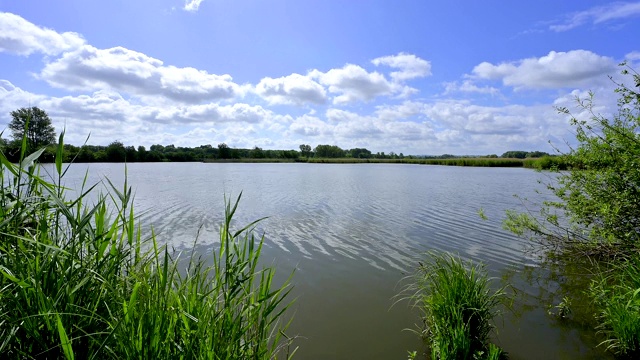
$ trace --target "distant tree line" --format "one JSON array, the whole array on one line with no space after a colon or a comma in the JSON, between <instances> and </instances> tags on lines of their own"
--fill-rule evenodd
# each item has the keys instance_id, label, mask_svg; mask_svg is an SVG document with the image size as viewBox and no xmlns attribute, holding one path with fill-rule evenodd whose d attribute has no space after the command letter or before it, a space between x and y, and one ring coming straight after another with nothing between
<instances>
[{"instance_id":1,"label":"distant tree line","mask_svg":"<svg viewBox=\"0 0 640 360\"><path fill-rule=\"evenodd\" d=\"M436 156L406 156L402 153L390 152L386 154L382 152L373 153L365 148L343 149L335 145L321 144L312 149L311 145L303 144L299 146L300 151L294 150L265 150L257 146L251 149L231 148L225 143L220 143L215 147L209 144L196 147L177 147L173 145L151 145L148 150L143 146L128 146L117 140L107 146L91 145L76 146L69 144L64 145L65 162L188 162L210 160L271 159L281 159L292 160L308 158L345 158L368 159L385 159L424 158L445 159L467 157L481 157L498 158L495 154L484 156L458 156L447 154ZM45 111L35 107L19 109L10 113L12 119L9 125L12 135L11 141L0 138L0 148L8 159L15 162L19 160L22 142L26 140L26 147L30 153L45 146L47 151L40 157L41 161L52 161L55 157L56 133L49 117ZM543 152L507 151L500 157L507 158L531 158L549 156Z\"/></svg>"},{"instance_id":2,"label":"distant tree line","mask_svg":"<svg viewBox=\"0 0 640 360\"><path fill-rule=\"evenodd\" d=\"M548 153L539 151L534 151L530 152L524 151L507 151L500 156L503 158L517 158L521 159L530 158L538 158L546 156L550 156Z\"/></svg>"}]
</instances>

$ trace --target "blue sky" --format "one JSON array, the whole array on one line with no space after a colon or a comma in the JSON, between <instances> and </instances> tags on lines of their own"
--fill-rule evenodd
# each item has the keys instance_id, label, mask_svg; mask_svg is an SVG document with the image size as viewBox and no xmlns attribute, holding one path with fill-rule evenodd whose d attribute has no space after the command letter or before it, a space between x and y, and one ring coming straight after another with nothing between
<instances>
[{"instance_id":1,"label":"blue sky","mask_svg":"<svg viewBox=\"0 0 640 360\"><path fill-rule=\"evenodd\" d=\"M369 150L410 154L487 154L519 149L553 151L548 141L559 147L573 138L567 117L558 115L553 106L575 106L575 96L585 96L589 90L596 92L596 111L607 115L615 110L614 86L608 75L622 82L617 64L625 60L638 70L640 50L635 39L640 32L640 2L564 1L507 2L503 1L310 1L290 0L250 1L240 0L34 1L0 0L0 127L6 128L12 109L36 105L49 113L57 130L67 127L67 142L80 145L90 133L90 144L106 145L115 140L134 146L166 145L195 146L225 142L232 147L275 149L297 149L300 144L333 144L344 148L365 147ZM588 115L576 109L576 116Z\"/></svg>"}]
</instances>

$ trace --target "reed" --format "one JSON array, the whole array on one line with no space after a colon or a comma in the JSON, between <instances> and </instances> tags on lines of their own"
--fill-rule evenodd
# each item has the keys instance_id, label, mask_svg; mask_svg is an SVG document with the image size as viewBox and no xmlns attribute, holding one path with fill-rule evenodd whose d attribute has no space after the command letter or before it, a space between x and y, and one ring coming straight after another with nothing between
<instances>
[{"instance_id":1,"label":"reed","mask_svg":"<svg viewBox=\"0 0 640 360\"><path fill-rule=\"evenodd\" d=\"M493 329L492 320L498 313L496 309L504 293L503 288L492 292L490 282L482 265L477 265L470 262L465 263L460 258L447 254L430 253L425 263L420 265L413 284L409 286L410 297L423 313L425 326L419 331L429 345L432 359L444 359L499 358L503 355L502 350L489 342L490 333Z\"/></svg>"},{"instance_id":2,"label":"reed","mask_svg":"<svg viewBox=\"0 0 640 360\"><path fill-rule=\"evenodd\" d=\"M640 358L640 255L636 255L626 259L619 259L608 269L598 272L599 278L592 282L589 293L598 309L596 316L600 322L599 331L605 338L601 345L620 357L625 358Z\"/></svg>"},{"instance_id":3,"label":"reed","mask_svg":"<svg viewBox=\"0 0 640 360\"><path fill-rule=\"evenodd\" d=\"M411 159L407 160L407 163L413 163L431 165L458 166L488 167L522 167L523 165L522 159L498 158L451 158L447 159Z\"/></svg>"},{"instance_id":4,"label":"reed","mask_svg":"<svg viewBox=\"0 0 640 360\"><path fill-rule=\"evenodd\" d=\"M313 163L356 164L365 163L407 164L437 165L450 166L463 166L486 167L523 167L523 159L482 158L458 158L440 159L418 158L388 159L380 159L372 158L368 159L350 158L309 158L306 162Z\"/></svg>"},{"instance_id":5,"label":"reed","mask_svg":"<svg viewBox=\"0 0 640 360\"><path fill-rule=\"evenodd\" d=\"M104 358L263 359L294 355L287 352L290 341L285 335L289 322L285 320L290 286L288 281L278 287L273 284L274 269L258 267L263 240L253 235L255 222L236 230L232 221L241 197L226 202L225 221L221 226L219 248L210 259L173 252L157 243L154 236L144 240L134 212L132 192L126 181L120 190L109 182L110 192L91 204L87 203L87 197L97 186L84 183L78 197L70 200L66 199L62 180L67 169L62 167L64 132L59 139L53 180L45 180L36 162L42 150L26 156L24 142L20 163L12 164L0 153L2 191L0 195L0 358L48 358L85 359Z\"/></svg>"},{"instance_id":6,"label":"reed","mask_svg":"<svg viewBox=\"0 0 640 360\"><path fill-rule=\"evenodd\" d=\"M559 156L546 156L539 158L530 158L524 159L523 164L524 168L530 168L538 170L566 170L569 168L569 164L565 157Z\"/></svg>"}]
</instances>

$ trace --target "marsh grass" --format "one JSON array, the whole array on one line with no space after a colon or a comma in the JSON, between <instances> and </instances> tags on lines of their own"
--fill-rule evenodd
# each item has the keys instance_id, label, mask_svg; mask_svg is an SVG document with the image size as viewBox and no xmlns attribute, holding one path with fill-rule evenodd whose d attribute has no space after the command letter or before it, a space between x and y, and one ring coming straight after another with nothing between
<instances>
[{"instance_id":1,"label":"marsh grass","mask_svg":"<svg viewBox=\"0 0 640 360\"><path fill-rule=\"evenodd\" d=\"M278 287L273 284L274 269L257 267L264 240L253 235L255 222L235 231L232 220L240 200L226 201L225 219L220 229L220 246L211 259L174 252L156 242L154 235L144 240L135 215L131 190L126 181L121 190L109 182L111 190L89 205L85 201L96 186L84 184L76 199L66 200L62 180L68 167L62 168L64 132L59 140L53 181L39 175L37 160L43 150L27 155L24 141L19 165L11 163L0 153L2 191L0 195L0 358L93 359L97 358L196 359L263 359L293 356L288 351L289 339L284 333L290 323L283 318L289 305L286 299L290 289L288 281Z\"/></svg>"},{"instance_id":2,"label":"marsh grass","mask_svg":"<svg viewBox=\"0 0 640 360\"><path fill-rule=\"evenodd\" d=\"M567 170L570 166L569 161L565 157L561 156L545 156L538 158L527 158L523 160L523 167L528 168L539 170Z\"/></svg>"},{"instance_id":3,"label":"marsh grass","mask_svg":"<svg viewBox=\"0 0 640 360\"><path fill-rule=\"evenodd\" d=\"M447 254L429 253L426 262L420 265L414 281L407 289L414 304L424 312L424 326L419 332L429 345L432 359L469 359L473 358L498 359L504 355L501 349L489 342L490 335L494 327L491 320L499 313L496 309L504 293L503 289L492 291L490 281L482 265L477 265L470 262L463 262L460 258Z\"/></svg>"},{"instance_id":4,"label":"marsh grass","mask_svg":"<svg viewBox=\"0 0 640 360\"><path fill-rule=\"evenodd\" d=\"M484 158L460 158L440 159L418 158L388 159L381 159L371 158L367 159L353 158L308 158L305 162L312 163L354 164L365 163L403 164L439 165L448 166L461 166L484 167L523 167L523 159Z\"/></svg>"},{"instance_id":5,"label":"marsh grass","mask_svg":"<svg viewBox=\"0 0 640 360\"><path fill-rule=\"evenodd\" d=\"M598 309L597 318L600 322L598 328L600 332L606 339L600 344L619 357L640 359L640 256L636 255L626 259L621 259L613 265L611 269L599 272L599 277L593 281L589 292Z\"/></svg>"}]
</instances>

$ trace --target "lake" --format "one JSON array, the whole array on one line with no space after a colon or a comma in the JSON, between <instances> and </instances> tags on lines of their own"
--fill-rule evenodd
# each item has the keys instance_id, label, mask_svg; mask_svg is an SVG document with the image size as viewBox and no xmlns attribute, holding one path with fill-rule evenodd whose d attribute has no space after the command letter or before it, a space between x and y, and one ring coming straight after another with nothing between
<instances>
[{"instance_id":1,"label":"lake","mask_svg":"<svg viewBox=\"0 0 640 360\"><path fill-rule=\"evenodd\" d=\"M276 266L279 280L285 279L293 271L294 320L287 334L298 335L295 345L300 347L295 357L301 359L406 359L408 350L422 350L421 340L412 331L420 321L419 313L402 301L393 305L406 277L413 272L426 251L435 250L452 252L466 259L484 262L491 276L499 277L538 266L536 258L523 252L525 241L503 230L500 226L506 209L523 210L523 202L513 195L540 201L537 191L545 188L537 181L549 175L522 168L483 168L390 164L340 164L134 163L127 165L128 180L135 194L134 206L144 228L153 227L159 241L180 250L192 248L194 240L198 236L197 251L205 255L211 253L218 241L217 233L224 214L224 197L235 199L242 191L242 198L235 221L238 226L266 217L257 227L258 234L266 236L263 263ZM525 314L509 312L497 324L499 331L494 341L506 350L512 359L572 358L602 358L601 353L590 350L595 344L584 332L564 326L545 314L545 304L538 304ZM88 168L90 184L106 177L119 186L124 183L124 164L75 164L70 168L65 185L78 189ZM516 286L523 292L535 296L537 288L519 280ZM481 209L488 219L483 220L478 213Z\"/></svg>"}]
</instances>

